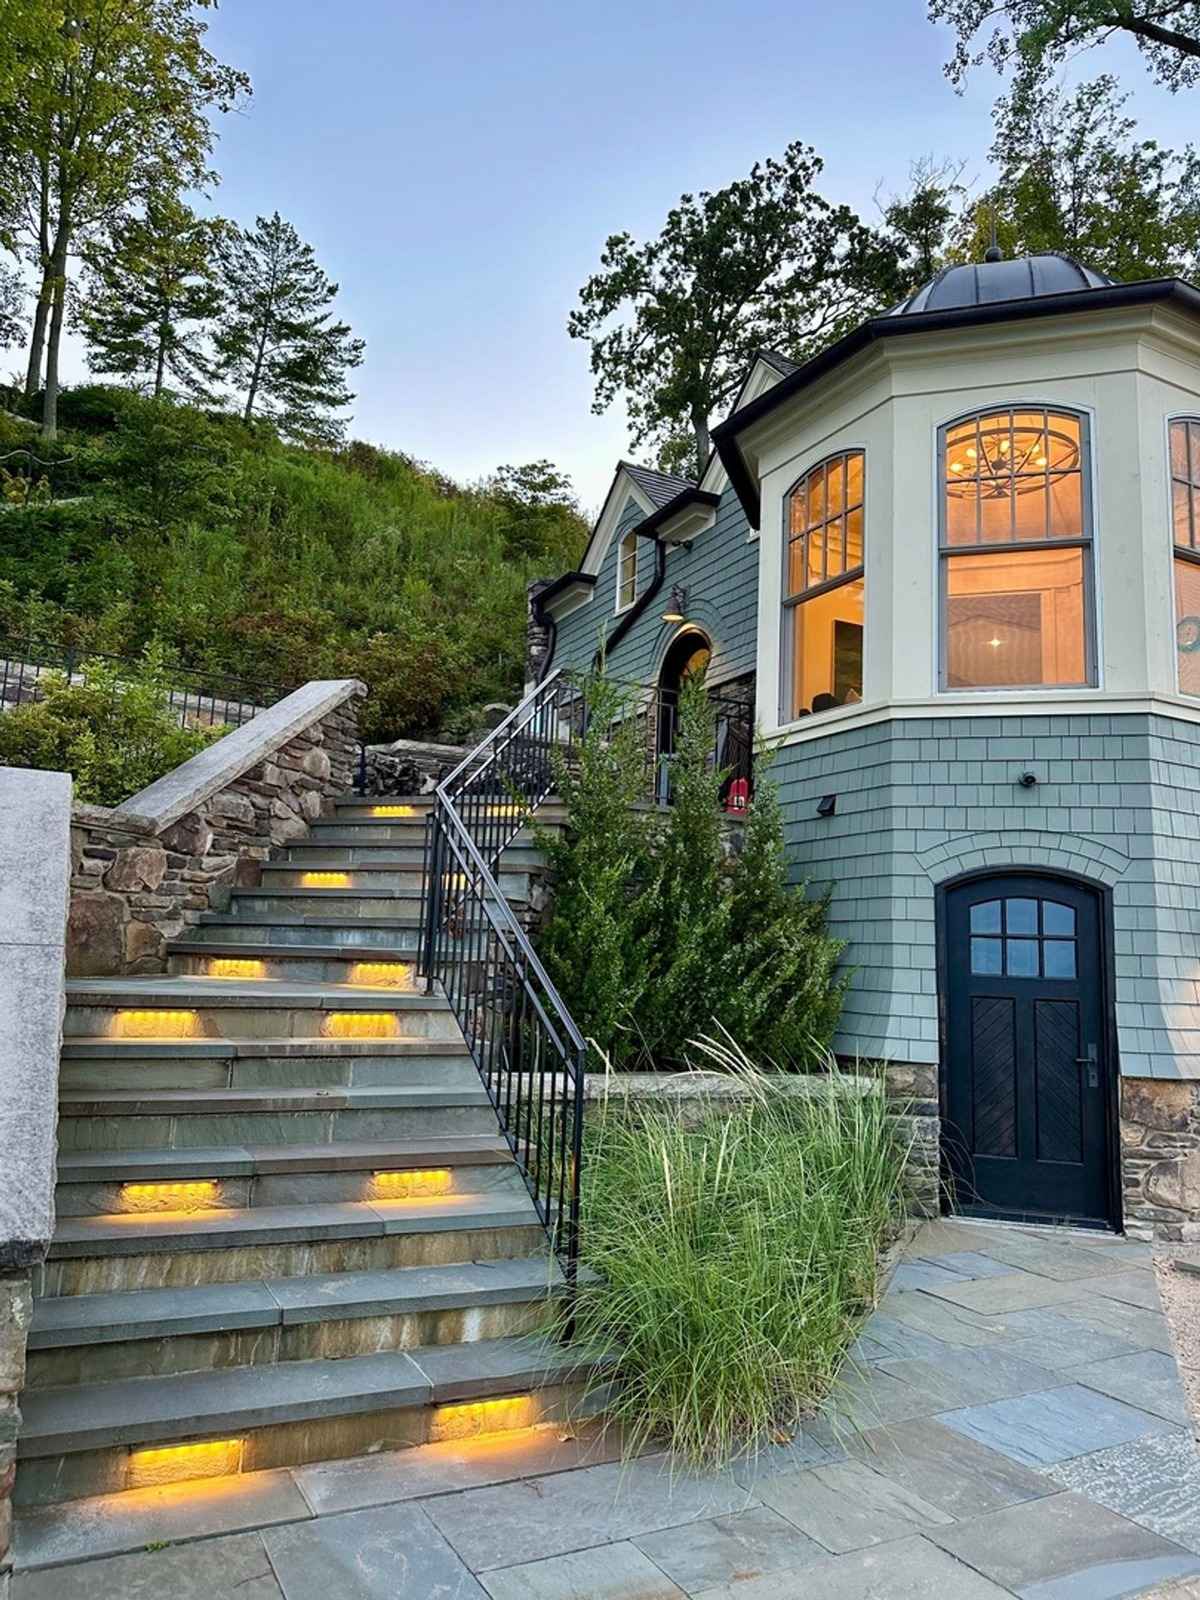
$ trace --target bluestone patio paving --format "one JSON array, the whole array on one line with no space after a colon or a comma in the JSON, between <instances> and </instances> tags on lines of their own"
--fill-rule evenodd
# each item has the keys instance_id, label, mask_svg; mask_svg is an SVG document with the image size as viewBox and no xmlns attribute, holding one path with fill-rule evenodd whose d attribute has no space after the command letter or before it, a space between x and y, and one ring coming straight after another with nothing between
<instances>
[{"instance_id":1,"label":"bluestone patio paving","mask_svg":"<svg viewBox=\"0 0 1200 1600\"><path fill-rule=\"evenodd\" d=\"M572 1434L548 1429L70 1504L19 1518L15 1600L378 1600L902 1600L1089 1600L1200 1595L1200 1468L1148 1247L1098 1235L951 1220L928 1225L916 1236L879 1309L863 1329L837 1391L801 1431L722 1472L690 1473L660 1453L618 1460L619 1440L593 1423Z\"/></svg>"}]
</instances>

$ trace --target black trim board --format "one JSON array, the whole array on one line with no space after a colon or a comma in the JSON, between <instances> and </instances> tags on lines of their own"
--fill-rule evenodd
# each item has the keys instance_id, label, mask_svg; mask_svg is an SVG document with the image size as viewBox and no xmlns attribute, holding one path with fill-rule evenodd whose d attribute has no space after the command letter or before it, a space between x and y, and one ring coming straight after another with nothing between
<instances>
[{"instance_id":1,"label":"black trim board","mask_svg":"<svg viewBox=\"0 0 1200 1600\"><path fill-rule=\"evenodd\" d=\"M824 350L766 392L737 411L712 430L713 443L753 529L760 528L761 504L757 478L750 471L739 443L740 435L855 355L887 338L1056 316L1170 302L1179 309L1200 317L1200 289L1182 280L1169 277L931 312L903 313L872 318Z\"/></svg>"}]
</instances>

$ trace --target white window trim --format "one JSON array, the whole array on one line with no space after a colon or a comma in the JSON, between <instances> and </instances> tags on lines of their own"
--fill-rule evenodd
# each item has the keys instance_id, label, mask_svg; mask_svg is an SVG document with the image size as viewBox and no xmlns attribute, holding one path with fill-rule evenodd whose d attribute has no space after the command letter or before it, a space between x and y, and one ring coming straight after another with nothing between
<instances>
[{"instance_id":1,"label":"white window trim","mask_svg":"<svg viewBox=\"0 0 1200 1600\"><path fill-rule=\"evenodd\" d=\"M1200 695L1184 690L1181 683L1180 656L1178 645L1178 630L1181 619L1179 612L1175 574L1175 567L1181 548L1175 543L1174 530L1173 475L1171 461L1171 434L1173 425L1178 422L1200 423L1200 409L1168 414L1165 420L1164 440L1165 492L1165 507L1168 553L1170 564L1169 579L1175 692L1190 703L1200 700ZM1183 559L1194 565L1200 555L1198 550L1191 558L1184 554Z\"/></svg>"},{"instance_id":2,"label":"white window trim","mask_svg":"<svg viewBox=\"0 0 1200 1600\"><path fill-rule=\"evenodd\" d=\"M616 555L615 599L614 612L619 615L631 609L638 599L638 584L640 561L639 542L636 527L621 535L617 541ZM627 543L630 547L632 561L631 588L632 592L628 600L623 600L624 576L623 571L625 563Z\"/></svg>"}]
</instances>

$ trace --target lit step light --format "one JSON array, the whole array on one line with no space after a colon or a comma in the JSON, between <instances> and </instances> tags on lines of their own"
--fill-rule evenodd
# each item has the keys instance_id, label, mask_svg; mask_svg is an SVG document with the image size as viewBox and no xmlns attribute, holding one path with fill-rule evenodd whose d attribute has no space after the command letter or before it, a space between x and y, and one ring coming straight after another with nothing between
<instances>
[{"instance_id":1,"label":"lit step light","mask_svg":"<svg viewBox=\"0 0 1200 1600\"><path fill-rule=\"evenodd\" d=\"M241 1472L244 1439L232 1438L171 1446L132 1450L129 1458L126 1487L130 1489L148 1488L194 1480L227 1476Z\"/></svg>"},{"instance_id":2,"label":"lit step light","mask_svg":"<svg viewBox=\"0 0 1200 1600\"><path fill-rule=\"evenodd\" d=\"M352 963L348 980L350 984L367 987L381 987L407 989L412 987L412 969L411 964L387 962L359 962Z\"/></svg>"},{"instance_id":3,"label":"lit step light","mask_svg":"<svg viewBox=\"0 0 1200 1600\"><path fill-rule=\"evenodd\" d=\"M348 872L325 871L306 871L301 874L301 886L309 888L346 888L351 887L351 876Z\"/></svg>"},{"instance_id":4,"label":"lit step light","mask_svg":"<svg viewBox=\"0 0 1200 1600\"><path fill-rule=\"evenodd\" d=\"M199 1014L193 1010L129 1010L116 1011L110 1030L110 1037L133 1039L182 1039L202 1036Z\"/></svg>"},{"instance_id":5,"label":"lit step light","mask_svg":"<svg viewBox=\"0 0 1200 1600\"><path fill-rule=\"evenodd\" d=\"M323 1036L334 1038L391 1038L400 1036L399 1020L393 1013L345 1012L334 1012L325 1017L322 1030Z\"/></svg>"},{"instance_id":6,"label":"lit step light","mask_svg":"<svg viewBox=\"0 0 1200 1600\"><path fill-rule=\"evenodd\" d=\"M368 1199L387 1200L434 1197L449 1194L453 1185L453 1172L449 1169L436 1169L424 1170L411 1169L405 1170L375 1171L372 1176Z\"/></svg>"},{"instance_id":7,"label":"lit step light","mask_svg":"<svg viewBox=\"0 0 1200 1600\"><path fill-rule=\"evenodd\" d=\"M262 959L221 957L210 959L207 965L207 975L218 978L229 979L263 979L267 971L265 963Z\"/></svg>"},{"instance_id":8,"label":"lit step light","mask_svg":"<svg viewBox=\"0 0 1200 1600\"><path fill-rule=\"evenodd\" d=\"M123 1183L120 1190L121 1209L124 1213L141 1214L163 1211L185 1212L216 1208L219 1204L219 1187L214 1179L175 1182Z\"/></svg>"}]
</instances>

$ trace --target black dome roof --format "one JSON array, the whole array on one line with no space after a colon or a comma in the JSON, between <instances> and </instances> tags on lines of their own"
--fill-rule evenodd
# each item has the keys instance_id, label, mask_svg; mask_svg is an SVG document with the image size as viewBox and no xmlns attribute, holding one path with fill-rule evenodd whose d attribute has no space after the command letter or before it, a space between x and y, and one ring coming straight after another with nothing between
<instances>
[{"instance_id":1,"label":"black dome roof","mask_svg":"<svg viewBox=\"0 0 1200 1600\"><path fill-rule=\"evenodd\" d=\"M1116 280L1086 267L1069 257L1058 253L1045 253L1012 260L998 260L948 267L887 314L894 316L958 309L1011 300L1018 300L1104 287Z\"/></svg>"}]
</instances>

